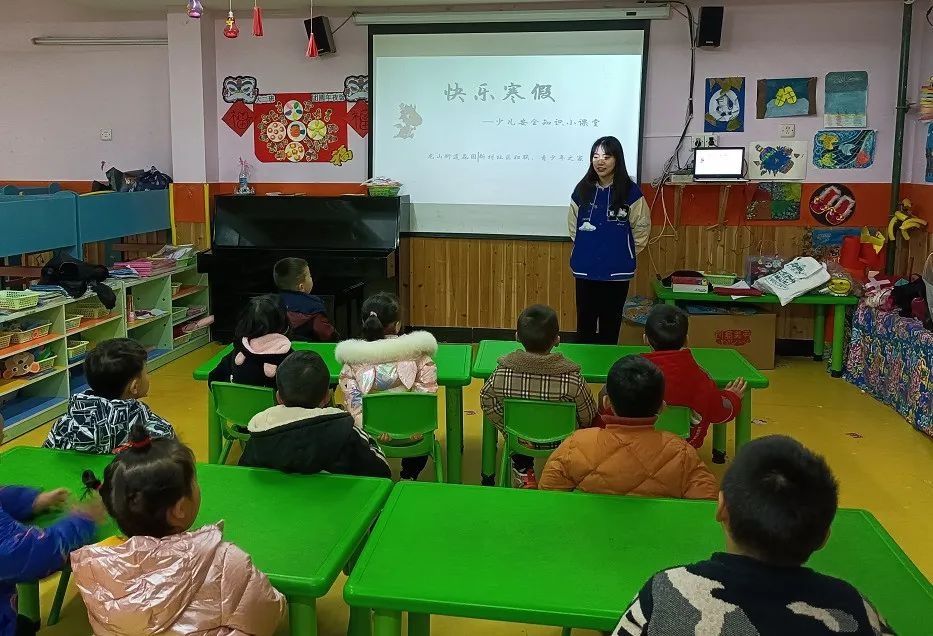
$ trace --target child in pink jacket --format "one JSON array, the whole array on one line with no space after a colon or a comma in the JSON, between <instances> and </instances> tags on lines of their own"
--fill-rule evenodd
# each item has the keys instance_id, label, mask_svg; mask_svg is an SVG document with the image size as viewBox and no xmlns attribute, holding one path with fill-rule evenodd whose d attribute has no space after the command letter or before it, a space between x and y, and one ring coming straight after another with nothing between
<instances>
[{"instance_id":1,"label":"child in pink jacket","mask_svg":"<svg viewBox=\"0 0 933 636\"><path fill-rule=\"evenodd\" d=\"M190 531L201 505L193 452L174 438L151 438L143 426L136 423L130 431L130 440L106 469L102 483L89 471L84 472L85 485L98 490L107 510L129 540L119 545L92 545L72 553L72 568L95 636L154 636L158 634L209 634L213 636L273 636L286 611L284 598L252 563L248 554L223 539L221 522Z\"/></svg>"},{"instance_id":2,"label":"child in pink jacket","mask_svg":"<svg viewBox=\"0 0 933 636\"><path fill-rule=\"evenodd\" d=\"M431 333L421 331L399 336L401 316L399 299L391 294L381 292L365 300L362 307L362 333L365 340L348 340L338 344L335 354L336 360L344 365L340 377L340 386L345 397L345 406L353 417L357 426L362 426L362 401L364 395L386 391L430 393L437 393L437 371L433 358L437 350L437 341ZM402 459L401 479L416 480L427 463L427 456ZM390 440L378 439L383 445Z\"/></svg>"}]
</instances>

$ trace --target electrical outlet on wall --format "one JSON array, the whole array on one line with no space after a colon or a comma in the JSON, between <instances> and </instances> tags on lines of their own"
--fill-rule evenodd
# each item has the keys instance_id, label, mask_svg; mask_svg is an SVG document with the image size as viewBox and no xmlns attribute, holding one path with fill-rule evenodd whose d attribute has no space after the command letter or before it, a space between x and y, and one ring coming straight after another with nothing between
<instances>
[{"instance_id":1,"label":"electrical outlet on wall","mask_svg":"<svg viewBox=\"0 0 933 636\"><path fill-rule=\"evenodd\" d=\"M794 138L796 135L796 124L782 124L780 128L780 136L783 138Z\"/></svg>"},{"instance_id":2,"label":"electrical outlet on wall","mask_svg":"<svg viewBox=\"0 0 933 636\"><path fill-rule=\"evenodd\" d=\"M719 144L719 134L703 133L694 138L694 148L702 148L717 147Z\"/></svg>"},{"instance_id":3,"label":"electrical outlet on wall","mask_svg":"<svg viewBox=\"0 0 933 636\"><path fill-rule=\"evenodd\" d=\"M112 141L112 129L100 129L99 133L101 141Z\"/></svg>"}]
</instances>

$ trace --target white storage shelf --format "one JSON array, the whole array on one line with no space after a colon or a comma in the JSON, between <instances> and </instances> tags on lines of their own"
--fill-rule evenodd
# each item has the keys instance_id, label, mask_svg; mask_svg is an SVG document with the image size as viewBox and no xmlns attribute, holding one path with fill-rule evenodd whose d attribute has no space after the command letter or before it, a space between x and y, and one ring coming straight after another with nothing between
<instances>
[{"instance_id":1,"label":"white storage shelf","mask_svg":"<svg viewBox=\"0 0 933 636\"><path fill-rule=\"evenodd\" d=\"M47 371L0 381L0 411L4 419L4 432L7 439L19 436L65 413L70 395L88 389L84 373L83 358L69 363L67 356L68 339L89 341L88 351L100 341L120 337L129 337L139 342L150 352L147 366L151 371L211 342L209 329L198 331L197 337L173 347L172 303L208 307L209 299L207 276L196 271L196 266L188 266L143 279L106 281L116 294L117 304L109 315L98 318L84 318L79 326L65 331L65 316L76 314L74 303L96 300L96 295L91 293L80 299L62 299L49 302L39 307L0 316L0 331L4 331L13 322L42 320L52 323L50 334L33 341L0 349L0 372L4 367L4 360L19 354L46 347L51 348L55 355L55 365ZM135 308L159 308L166 312L166 316L147 321L126 322L126 294L132 294ZM172 299L172 282L181 282L186 293Z\"/></svg>"}]
</instances>

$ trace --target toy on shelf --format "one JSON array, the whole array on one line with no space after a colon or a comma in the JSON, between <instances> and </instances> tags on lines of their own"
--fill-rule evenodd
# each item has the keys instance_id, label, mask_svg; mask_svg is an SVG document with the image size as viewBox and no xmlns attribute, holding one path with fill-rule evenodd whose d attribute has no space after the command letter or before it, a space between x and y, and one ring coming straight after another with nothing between
<instances>
[{"instance_id":1,"label":"toy on shelf","mask_svg":"<svg viewBox=\"0 0 933 636\"><path fill-rule=\"evenodd\" d=\"M927 226L927 221L913 215L911 199L904 199L891 218L888 225L887 234L889 240L894 241L896 237L895 232L899 228L902 238L906 241L910 240L909 232L913 229Z\"/></svg>"},{"instance_id":2,"label":"toy on shelf","mask_svg":"<svg viewBox=\"0 0 933 636\"><path fill-rule=\"evenodd\" d=\"M41 368L34 355L30 352L24 352L8 357L3 360L3 367L2 376L4 380L8 380L17 377L39 372Z\"/></svg>"}]
</instances>

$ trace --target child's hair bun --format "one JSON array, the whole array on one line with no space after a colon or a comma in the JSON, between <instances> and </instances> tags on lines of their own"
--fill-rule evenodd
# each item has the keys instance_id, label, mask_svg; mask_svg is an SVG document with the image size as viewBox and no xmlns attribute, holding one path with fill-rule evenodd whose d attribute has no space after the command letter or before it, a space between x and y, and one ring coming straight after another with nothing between
<instances>
[{"instance_id":1,"label":"child's hair bun","mask_svg":"<svg viewBox=\"0 0 933 636\"><path fill-rule=\"evenodd\" d=\"M130 428L127 440L127 443L118 448L116 452L120 452L132 449L138 451L148 450L152 444L152 439L148 430L143 424L137 423Z\"/></svg>"}]
</instances>

